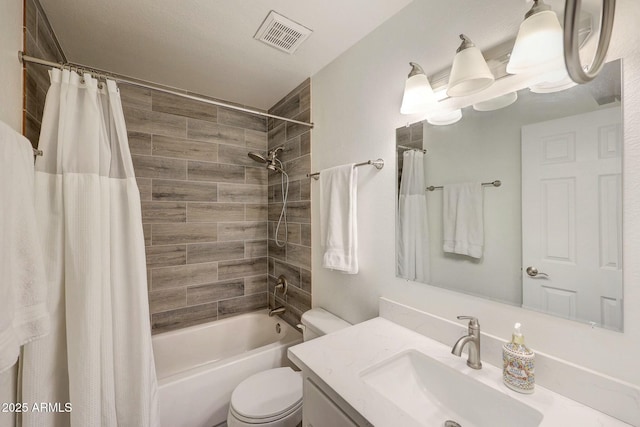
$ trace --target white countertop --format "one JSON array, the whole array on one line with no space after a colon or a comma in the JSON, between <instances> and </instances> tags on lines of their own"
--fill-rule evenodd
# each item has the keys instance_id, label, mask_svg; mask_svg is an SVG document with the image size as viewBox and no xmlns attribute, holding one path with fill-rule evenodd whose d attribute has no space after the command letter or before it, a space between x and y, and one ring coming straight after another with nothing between
<instances>
[{"instance_id":1,"label":"white countertop","mask_svg":"<svg viewBox=\"0 0 640 427\"><path fill-rule=\"evenodd\" d=\"M481 370L470 369L466 364L466 355L456 357L450 353L451 348L383 318L379 317L292 347L288 351L289 358L303 370L307 369L313 372L365 418L377 427L424 426L361 380L360 372L404 351L412 349L425 354L543 413L544 417L540 426L554 427L563 426L627 426L628 424L539 386L533 394L527 395L512 391L502 384L502 370L486 363Z\"/></svg>"}]
</instances>

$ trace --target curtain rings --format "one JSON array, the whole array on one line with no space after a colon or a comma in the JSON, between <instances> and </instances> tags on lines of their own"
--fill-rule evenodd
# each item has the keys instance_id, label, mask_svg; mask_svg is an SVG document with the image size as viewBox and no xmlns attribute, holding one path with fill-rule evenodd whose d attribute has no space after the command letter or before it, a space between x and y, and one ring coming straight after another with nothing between
<instances>
[{"instance_id":1,"label":"curtain rings","mask_svg":"<svg viewBox=\"0 0 640 427\"><path fill-rule=\"evenodd\" d=\"M80 82L81 84L85 84L85 80L84 76L82 72L83 71L80 67L76 66L71 66L72 70L80 77Z\"/></svg>"}]
</instances>

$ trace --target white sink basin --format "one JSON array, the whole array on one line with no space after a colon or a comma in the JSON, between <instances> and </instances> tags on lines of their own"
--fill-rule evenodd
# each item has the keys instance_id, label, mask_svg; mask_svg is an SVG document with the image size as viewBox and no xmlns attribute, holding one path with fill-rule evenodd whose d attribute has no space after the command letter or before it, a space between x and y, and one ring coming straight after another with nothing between
<instances>
[{"instance_id":1,"label":"white sink basin","mask_svg":"<svg viewBox=\"0 0 640 427\"><path fill-rule=\"evenodd\" d=\"M454 421L463 427L534 427L541 423L543 416L539 411L440 362L424 354L414 350L404 352L364 370L360 374L363 381L422 425L437 427L444 426L446 421Z\"/></svg>"}]
</instances>

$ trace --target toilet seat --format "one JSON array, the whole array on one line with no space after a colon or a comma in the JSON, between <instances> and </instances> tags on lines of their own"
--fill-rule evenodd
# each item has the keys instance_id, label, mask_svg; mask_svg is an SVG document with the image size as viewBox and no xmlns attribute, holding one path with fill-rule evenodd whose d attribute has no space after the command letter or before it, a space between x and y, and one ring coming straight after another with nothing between
<instances>
[{"instance_id":1,"label":"toilet seat","mask_svg":"<svg viewBox=\"0 0 640 427\"><path fill-rule=\"evenodd\" d=\"M256 418L245 417L241 415L234 411L233 407L230 407L230 414L237 420L244 423L249 424L259 425L266 424L281 420L289 416L302 408L302 401L299 404L292 408L290 410L272 417L258 419Z\"/></svg>"},{"instance_id":2,"label":"toilet seat","mask_svg":"<svg viewBox=\"0 0 640 427\"><path fill-rule=\"evenodd\" d=\"M302 405L302 377L300 372L296 372L288 367L272 369L258 373L248 378L238 385L231 395L230 411L236 419L249 424L262 424L279 420L299 410Z\"/></svg>"}]
</instances>

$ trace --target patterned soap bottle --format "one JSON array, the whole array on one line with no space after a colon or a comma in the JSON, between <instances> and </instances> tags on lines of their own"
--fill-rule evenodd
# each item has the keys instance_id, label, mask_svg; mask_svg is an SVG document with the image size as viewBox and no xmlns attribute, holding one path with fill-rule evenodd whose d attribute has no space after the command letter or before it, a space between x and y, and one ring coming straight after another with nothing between
<instances>
[{"instance_id":1,"label":"patterned soap bottle","mask_svg":"<svg viewBox=\"0 0 640 427\"><path fill-rule=\"evenodd\" d=\"M524 343L524 337L521 332L521 324L517 322L514 326L514 331L512 337L512 341L503 345L503 380L506 386L515 391L522 393L533 393L535 382L535 372L534 368L535 360L535 356L534 352L527 348Z\"/></svg>"}]
</instances>

